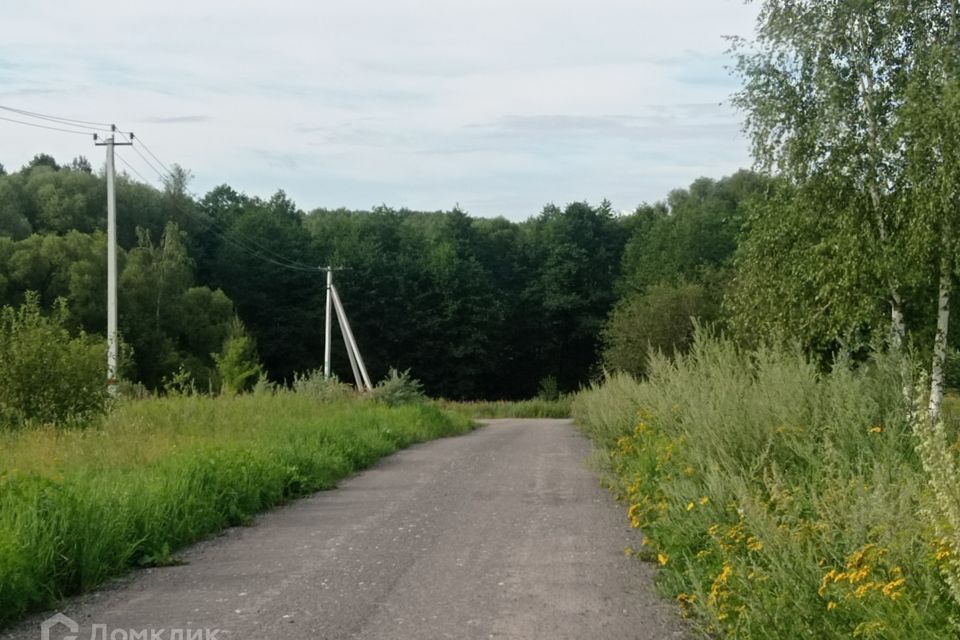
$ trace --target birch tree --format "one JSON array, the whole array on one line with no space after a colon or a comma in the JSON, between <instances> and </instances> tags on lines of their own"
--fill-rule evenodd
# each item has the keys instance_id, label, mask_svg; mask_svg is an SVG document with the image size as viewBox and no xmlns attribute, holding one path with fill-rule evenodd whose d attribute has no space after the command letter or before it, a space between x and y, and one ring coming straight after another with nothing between
<instances>
[{"instance_id":1,"label":"birch tree","mask_svg":"<svg viewBox=\"0 0 960 640\"><path fill-rule=\"evenodd\" d=\"M958 226L960 222L960 1L956 0L911 2L911 40L915 49L901 117L898 126L899 137L906 152L906 167L903 188L910 200L910 215L907 226L909 242L907 256L917 263L933 265L937 284L936 329L932 351L929 415L933 424L938 420L944 391L944 371L956 261Z\"/></svg>"},{"instance_id":2,"label":"birch tree","mask_svg":"<svg viewBox=\"0 0 960 640\"><path fill-rule=\"evenodd\" d=\"M828 0L766 0L758 18L755 41L735 40L736 68L745 83L733 102L746 112L746 129L751 138L754 156L759 168L780 174L796 191L796 197L812 199L806 206L835 208L837 231L860 236L864 249L883 272L890 311L891 344L899 348L906 332L902 292L904 275L896 258L902 221L893 185L899 182L903 156L890 126L903 99L910 50L903 44L906 27L904 9L890 2ZM825 202L831 191L847 193L846 202ZM798 188L816 181L820 189Z\"/></svg>"},{"instance_id":3,"label":"birch tree","mask_svg":"<svg viewBox=\"0 0 960 640\"><path fill-rule=\"evenodd\" d=\"M932 372L931 418L936 421L943 390L943 371L954 264L953 218L957 207L957 111L945 107L955 92L956 0L767 0L762 5L754 41L735 40L733 49L744 85L733 101L746 112L746 127L759 168L779 174L795 193L792 209L829 212L837 246L860 246L858 251L837 252L829 269L841 275L869 271L880 279L889 310L890 344L898 350L906 339L905 296L931 278L925 264L937 264L940 282ZM822 279L813 296L832 298Z\"/></svg>"}]
</instances>

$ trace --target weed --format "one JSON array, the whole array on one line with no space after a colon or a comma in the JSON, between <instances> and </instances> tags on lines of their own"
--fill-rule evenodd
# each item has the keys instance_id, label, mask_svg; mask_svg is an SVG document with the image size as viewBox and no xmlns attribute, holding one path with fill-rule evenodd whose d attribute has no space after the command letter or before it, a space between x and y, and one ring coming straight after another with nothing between
<instances>
[{"instance_id":1,"label":"weed","mask_svg":"<svg viewBox=\"0 0 960 640\"><path fill-rule=\"evenodd\" d=\"M658 584L705 632L739 638L812 637L954 638L956 610L939 567L953 551L929 520L918 516L929 503L927 483L915 448L897 361L881 354L856 367L842 362L825 374L798 352L780 349L739 350L733 343L699 334L689 354L672 359L652 356L648 379L642 382L618 374L576 396L573 411L576 422L608 454L616 491L628 506L627 519L646 534L645 556L659 559Z\"/></svg>"}]
</instances>

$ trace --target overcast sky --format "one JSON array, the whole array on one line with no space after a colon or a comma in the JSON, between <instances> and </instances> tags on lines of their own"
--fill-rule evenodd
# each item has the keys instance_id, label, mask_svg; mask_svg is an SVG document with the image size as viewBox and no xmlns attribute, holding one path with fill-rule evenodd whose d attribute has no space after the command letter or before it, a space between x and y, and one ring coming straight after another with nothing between
<instances>
[{"instance_id":1,"label":"overcast sky","mask_svg":"<svg viewBox=\"0 0 960 640\"><path fill-rule=\"evenodd\" d=\"M193 189L201 193L222 182L265 198L282 187L303 209L386 205L428 210L448 209L457 203L470 214L524 219L539 212L546 203L611 200L617 210L632 210L639 202L656 200L700 176L720 177L751 164L737 114L724 104L738 85L727 70L725 35L750 35L757 8L737 0L425 0L201 0L152 3L110 0L96 2L58 1L6 2L0 27L0 105L84 120L113 122L136 133L166 164L177 162L194 173ZM0 164L16 170L40 151L64 161L82 153L99 167L102 151L83 137L0 122ZM155 176L137 155L124 148L118 152L147 178Z\"/></svg>"}]
</instances>

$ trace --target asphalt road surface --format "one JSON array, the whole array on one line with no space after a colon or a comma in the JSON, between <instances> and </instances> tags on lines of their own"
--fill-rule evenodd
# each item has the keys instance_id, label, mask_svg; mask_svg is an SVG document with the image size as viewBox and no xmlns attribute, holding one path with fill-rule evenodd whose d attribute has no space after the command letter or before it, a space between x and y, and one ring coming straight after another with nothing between
<instances>
[{"instance_id":1,"label":"asphalt road surface","mask_svg":"<svg viewBox=\"0 0 960 640\"><path fill-rule=\"evenodd\" d=\"M342 482L341 486L263 515L253 527L239 527L181 552L185 565L141 571L63 605L63 613L79 624L78 640L107 640L215 638L219 640L372 639L655 639L688 637L674 606L654 595L651 567L625 555L625 547L639 547L641 537L627 525L624 512L584 464L591 445L565 420L498 420L470 434L415 446L381 461L377 466ZM44 615L35 617L0 637L38 639ZM67 637L69 622L53 627L49 640Z\"/></svg>"}]
</instances>

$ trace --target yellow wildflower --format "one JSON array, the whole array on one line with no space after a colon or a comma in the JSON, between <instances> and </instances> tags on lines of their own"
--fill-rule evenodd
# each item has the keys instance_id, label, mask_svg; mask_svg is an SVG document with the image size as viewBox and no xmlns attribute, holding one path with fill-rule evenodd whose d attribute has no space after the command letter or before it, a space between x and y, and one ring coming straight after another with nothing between
<instances>
[{"instance_id":1,"label":"yellow wildflower","mask_svg":"<svg viewBox=\"0 0 960 640\"><path fill-rule=\"evenodd\" d=\"M707 496L703 496L699 501L699 505L703 506L707 505L709 503L709 499Z\"/></svg>"},{"instance_id":2,"label":"yellow wildflower","mask_svg":"<svg viewBox=\"0 0 960 640\"><path fill-rule=\"evenodd\" d=\"M688 511L692 511L695 507L695 506L694 502L689 502L687 505L686 510Z\"/></svg>"},{"instance_id":3,"label":"yellow wildflower","mask_svg":"<svg viewBox=\"0 0 960 640\"><path fill-rule=\"evenodd\" d=\"M732 566L728 563L724 563L721 573L715 579L712 584L707 603L715 605L719 603L726 598L728 590L726 585L729 578L732 574Z\"/></svg>"},{"instance_id":4,"label":"yellow wildflower","mask_svg":"<svg viewBox=\"0 0 960 640\"><path fill-rule=\"evenodd\" d=\"M902 589L900 589L905 582L905 579L901 577L889 582L883 586L882 591L883 595L893 600L895 600L902 595Z\"/></svg>"},{"instance_id":5,"label":"yellow wildflower","mask_svg":"<svg viewBox=\"0 0 960 640\"><path fill-rule=\"evenodd\" d=\"M833 601L829 601L827 605L827 609L829 610L833 610L837 607L837 603Z\"/></svg>"},{"instance_id":6,"label":"yellow wildflower","mask_svg":"<svg viewBox=\"0 0 960 640\"><path fill-rule=\"evenodd\" d=\"M694 594L680 593L676 598L680 606L682 616L687 617L690 613L689 608L696 600L696 595Z\"/></svg>"},{"instance_id":7,"label":"yellow wildflower","mask_svg":"<svg viewBox=\"0 0 960 640\"><path fill-rule=\"evenodd\" d=\"M664 566L668 563L669 559L667 555L662 553L658 553L657 556L658 563L662 566Z\"/></svg>"},{"instance_id":8,"label":"yellow wildflower","mask_svg":"<svg viewBox=\"0 0 960 640\"><path fill-rule=\"evenodd\" d=\"M873 434L877 434L882 432L882 426L876 425L875 425L868 430L868 432Z\"/></svg>"}]
</instances>

